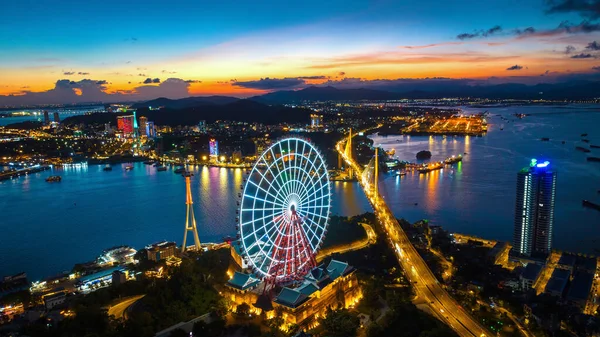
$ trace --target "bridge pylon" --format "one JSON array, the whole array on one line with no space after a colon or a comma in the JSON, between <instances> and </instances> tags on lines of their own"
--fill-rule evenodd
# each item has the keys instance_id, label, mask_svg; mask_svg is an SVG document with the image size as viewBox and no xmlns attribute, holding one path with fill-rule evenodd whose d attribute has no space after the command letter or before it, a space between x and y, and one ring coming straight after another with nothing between
<instances>
[{"instance_id":1,"label":"bridge pylon","mask_svg":"<svg viewBox=\"0 0 600 337\"><path fill-rule=\"evenodd\" d=\"M182 253L186 251L186 244L188 232L192 231L194 239L194 243L196 251L200 251L201 247L200 241L197 230L197 226L194 214L193 206L193 202L191 190L191 174L188 173L184 175L186 183L186 219L184 235L182 247L181 249Z\"/></svg>"}]
</instances>

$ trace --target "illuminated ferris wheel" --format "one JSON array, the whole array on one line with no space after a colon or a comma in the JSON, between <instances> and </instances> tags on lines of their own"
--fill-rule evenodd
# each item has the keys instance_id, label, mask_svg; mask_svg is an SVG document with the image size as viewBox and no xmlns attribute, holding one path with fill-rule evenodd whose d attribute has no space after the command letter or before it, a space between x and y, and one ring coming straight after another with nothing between
<instances>
[{"instance_id":1,"label":"illuminated ferris wheel","mask_svg":"<svg viewBox=\"0 0 600 337\"><path fill-rule=\"evenodd\" d=\"M252 168L244 186L240 204L238 226L241 246L244 257L256 275L273 283L284 283L300 279L316 265L315 256L316 252L321 245L326 234L330 212L331 190L327 168L321 155L313 145L304 139L296 138L287 138L277 142L264 151Z\"/></svg>"}]
</instances>

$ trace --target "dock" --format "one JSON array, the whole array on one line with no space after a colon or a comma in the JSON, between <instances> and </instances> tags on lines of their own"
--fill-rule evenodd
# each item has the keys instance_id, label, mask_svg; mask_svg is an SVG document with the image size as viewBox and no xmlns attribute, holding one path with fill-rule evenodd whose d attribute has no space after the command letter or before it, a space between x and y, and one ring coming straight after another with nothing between
<instances>
[{"instance_id":1,"label":"dock","mask_svg":"<svg viewBox=\"0 0 600 337\"><path fill-rule=\"evenodd\" d=\"M50 169L50 166L44 165L37 165L35 166L29 167L21 169L4 172L0 173L0 181L7 180L17 177L30 174L44 171Z\"/></svg>"}]
</instances>

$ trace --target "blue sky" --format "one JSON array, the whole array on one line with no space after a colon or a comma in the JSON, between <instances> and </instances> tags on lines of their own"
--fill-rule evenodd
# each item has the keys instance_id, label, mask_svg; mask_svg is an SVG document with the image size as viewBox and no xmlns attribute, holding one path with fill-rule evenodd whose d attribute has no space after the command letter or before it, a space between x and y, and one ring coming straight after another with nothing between
<instances>
[{"instance_id":1,"label":"blue sky","mask_svg":"<svg viewBox=\"0 0 600 337\"><path fill-rule=\"evenodd\" d=\"M585 6L599 0L574 0L564 6L565 0L495 1L304 1L300 2L256 1L217 2L211 1L22 1L4 0L0 20L0 95L21 95L52 90L60 78L75 81L90 79L103 82L101 91L111 94L135 94L144 77L188 81L187 94L229 93L239 96L254 94L258 91L238 84L267 77L280 79L303 76L321 76L332 81L342 76L365 80L428 77L471 78L478 79L521 76L528 81L541 74L594 73L598 62L596 52L585 48L590 42L600 40L597 29L555 31L562 21L570 21L572 26L598 24L598 15ZM574 53L594 52L588 57L575 59L563 52L567 46L574 46ZM533 27L537 34L518 37L514 30ZM512 65L522 66L518 74L505 72ZM477 35L464 41L456 37L464 33ZM406 46L432 46L418 50L402 48ZM496 26L501 28L493 34L482 34Z\"/></svg>"}]
</instances>

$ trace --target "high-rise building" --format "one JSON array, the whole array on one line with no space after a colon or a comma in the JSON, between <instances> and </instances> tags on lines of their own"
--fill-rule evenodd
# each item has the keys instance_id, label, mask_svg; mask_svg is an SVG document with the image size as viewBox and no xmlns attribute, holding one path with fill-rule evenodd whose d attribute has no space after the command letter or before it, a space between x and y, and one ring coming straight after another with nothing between
<instances>
[{"instance_id":1,"label":"high-rise building","mask_svg":"<svg viewBox=\"0 0 600 337\"><path fill-rule=\"evenodd\" d=\"M146 124L146 136L150 138L155 138L156 136L156 128L153 121L148 121Z\"/></svg>"},{"instance_id":2,"label":"high-rise building","mask_svg":"<svg viewBox=\"0 0 600 337\"><path fill-rule=\"evenodd\" d=\"M521 255L530 256L539 254L542 255L550 253L552 246L552 238L554 222L554 211L556 188L556 173L549 167L550 163L547 161L539 163L536 159L532 159L530 166L523 169L517 174L517 194L516 199L514 227L513 250Z\"/></svg>"},{"instance_id":3,"label":"high-rise building","mask_svg":"<svg viewBox=\"0 0 600 337\"><path fill-rule=\"evenodd\" d=\"M143 116L142 116L140 117L139 118L139 135L142 136L148 136L147 127L148 120L147 117Z\"/></svg>"},{"instance_id":4,"label":"high-rise building","mask_svg":"<svg viewBox=\"0 0 600 337\"><path fill-rule=\"evenodd\" d=\"M117 129L122 132L124 137L132 136L134 132L134 116L132 115L129 115L125 116L118 116L117 119Z\"/></svg>"},{"instance_id":5,"label":"high-rise building","mask_svg":"<svg viewBox=\"0 0 600 337\"><path fill-rule=\"evenodd\" d=\"M310 115L311 121L311 128L320 128L324 125L322 123L323 117L323 115L316 114L312 114Z\"/></svg>"},{"instance_id":6,"label":"high-rise building","mask_svg":"<svg viewBox=\"0 0 600 337\"><path fill-rule=\"evenodd\" d=\"M209 144L209 153L211 158L215 160L217 159L219 155L218 142L218 141L213 138L214 139L210 139Z\"/></svg>"},{"instance_id":7,"label":"high-rise building","mask_svg":"<svg viewBox=\"0 0 600 337\"><path fill-rule=\"evenodd\" d=\"M206 121L204 120L200 120L198 124L198 132L204 134L207 132L206 123Z\"/></svg>"},{"instance_id":8,"label":"high-rise building","mask_svg":"<svg viewBox=\"0 0 600 337\"><path fill-rule=\"evenodd\" d=\"M58 112L54 112L53 115L55 124L56 123L60 123L60 119L59 114Z\"/></svg>"},{"instance_id":9,"label":"high-rise building","mask_svg":"<svg viewBox=\"0 0 600 337\"><path fill-rule=\"evenodd\" d=\"M43 111L44 117L44 125L48 125L50 124L50 120L48 111L44 110L46 111Z\"/></svg>"}]
</instances>

